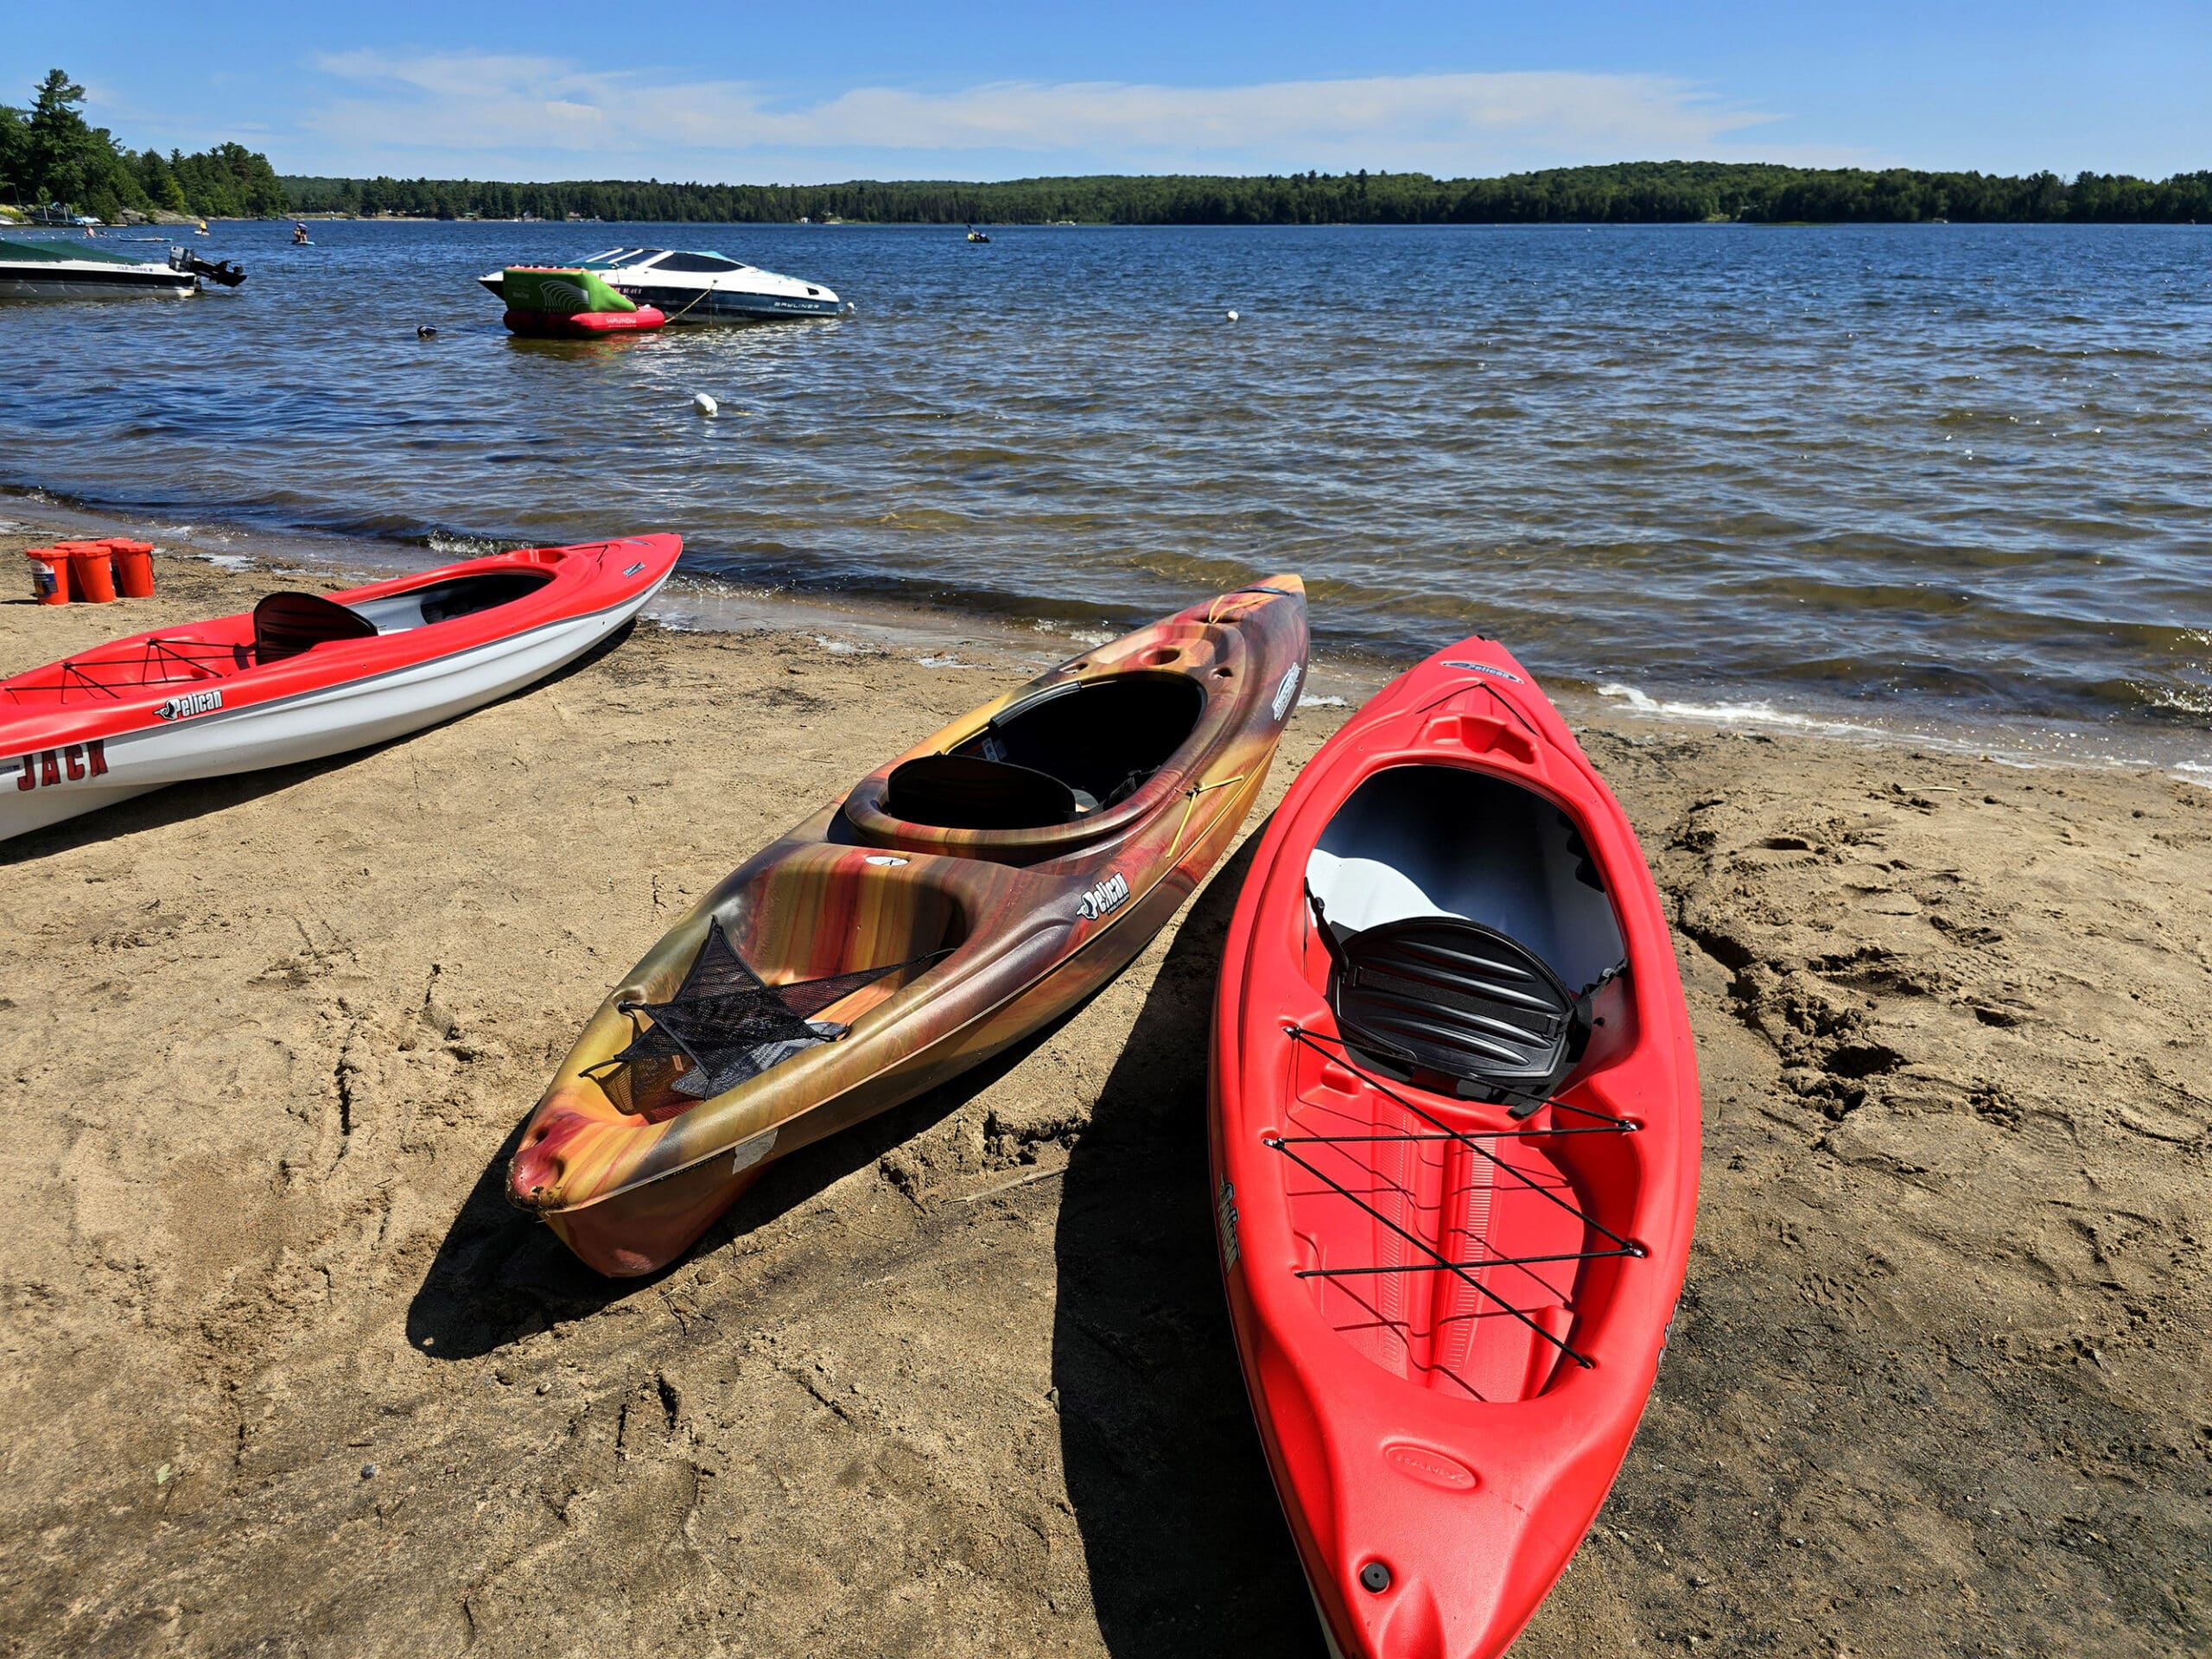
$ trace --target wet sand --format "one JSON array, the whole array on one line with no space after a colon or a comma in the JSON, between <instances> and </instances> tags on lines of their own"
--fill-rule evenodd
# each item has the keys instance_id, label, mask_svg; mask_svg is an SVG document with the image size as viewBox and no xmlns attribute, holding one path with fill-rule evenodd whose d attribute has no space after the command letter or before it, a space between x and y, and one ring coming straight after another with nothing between
<instances>
[{"instance_id":1,"label":"wet sand","mask_svg":"<svg viewBox=\"0 0 2212 1659\"><path fill-rule=\"evenodd\" d=\"M615 979L696 895L785 826L1027 667L964 645L952 667L800 632L685 633L648 626L549 685L416 738L335 761L168 791L1 848L0 1186L14 1223L0 1275L0 1650L10 1654L1319 1655L1321 1645L1243 1403L1215 1268L1204 1172L1205 1018L1241 859L1092 1004L988 1071L781 1163L691 1256L651 1282L599 1281L499 1196L508 1141L578 1026ZM2149 772L2018 769L1964 756L1601 717L1584 741L1636 821L1673 914L1706 1085L1704 1193L1683 1312L1642 1432L1605 1514L1516 1653L2185 1654L2212 1648L2212 793ZM0 604L0 667L12 673L118 632L244 607L269 586L328 584L168 556L158 600L105 608ZM1263 809L1345 712L1316 706L1294 720Z\"/></svg>"}]
</instances>

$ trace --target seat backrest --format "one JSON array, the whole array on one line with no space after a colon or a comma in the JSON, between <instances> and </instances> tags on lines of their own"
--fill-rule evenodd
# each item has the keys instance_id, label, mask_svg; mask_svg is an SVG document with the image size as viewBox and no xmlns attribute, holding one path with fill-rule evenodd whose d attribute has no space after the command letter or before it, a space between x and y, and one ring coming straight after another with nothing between
<instances>
[{"instance_id":1,"label":"seat backrest","mask_svg":"<svg viewBox=\"0 0 2212 1659\"><path fill-rule=\"evenodd\" d=\"M255 661L263 665L292 658L323 643L377 637L376 625L347 607L321 595L289 591L268 594L256 605L253 613Z\"/></svg>"},{"instance_id":2,"label":"seat backrest","mask_svg":"<svg viewBox=\"0 0 2212 1659\"><path fill-rule=\"evenodd\" d=\"M888 778L882 810L893 817L942 829L993 830L1033 829L1069 822L1078 817L1078 803L1071 787L1053 776L1025 766L972 754L944 753L918 757L894 768Z\"/></svg>"},{"instance_id":3,"label":"seat backrest","mask_svg":"<svg viewBox=\"0 0 2212 1659\"><path fill-rule=\"evenodd\" d=\"M1414 1071L1437 1073L1461 1085L1459 1093L1527 1102L1543 1099L1565 1078L1583 1051L1590 1031L1587 1004L1567 989L1541 958L1503 932L1458 917L1433 915L1403 918L1340 937L1323 916L1315 918L1332 961L1328 997L1345 1041Z\"/></svg>"}]
</instances>

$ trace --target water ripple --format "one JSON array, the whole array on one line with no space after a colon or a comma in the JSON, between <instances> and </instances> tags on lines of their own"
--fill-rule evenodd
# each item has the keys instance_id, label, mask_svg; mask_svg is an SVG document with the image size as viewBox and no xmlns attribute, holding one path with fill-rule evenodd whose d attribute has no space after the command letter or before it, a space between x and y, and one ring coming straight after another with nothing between
<instances>
[{"instance_id":1,"label":"water ripple","mask_svg":"<svg viewBox=\"0 0 2212 1659\"><path fill-rule=\"evenodd\" d=\"M1675 702L2184 731L2212 712L2212 418L2201 374L2212 349L2212 232L2190 227L1489 228L1007 232L985 252L941 230L763 226L663 232L829 282L861 307L852 319L568 343L509 339L474 276L499 262L574 257L627 228L331 224L311 250L283 245L280 227L221 226L218 251L248 265L246 287L187 304L6 307L16 394L0 402L0 478L102 501L407 539L445 550L667 526L686 535L688 570L730 582L931 599L1084 627L1144 619L1209 588L1288 567L1307 576L1320 640L1401 660L1471 630L1500 633L1544 673ZM689 408L701 389L724 406L712 423Z\"/></svg>"}]
</instances>

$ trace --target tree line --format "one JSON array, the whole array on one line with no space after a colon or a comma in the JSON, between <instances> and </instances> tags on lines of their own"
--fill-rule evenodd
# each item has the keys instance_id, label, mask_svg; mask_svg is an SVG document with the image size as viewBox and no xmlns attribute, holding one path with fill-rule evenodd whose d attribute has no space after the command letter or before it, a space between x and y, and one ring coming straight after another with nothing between
<instances>
[{"instance_id":1,"label":"tree line","mask_svg":"<svg viewBox=\"0 0 2212 1659\"><path fill-rule=\"evenodd\" d=\"M190 156L173 149L167 156L150 148L137 153L118 143L107 129L89 124L80 112L85 90L56 67L39 84L29 109L0 105L0 199L33 207L61 205L112 224L120 221L126 208L149 213L159 210L209 217L279 216L287 211L287 196L266 156L230 142Z\"/></svg>"},{"instance_id":2,"label":"tree line","mask_svg":"<svg viewBox=\"0 0 2212 1659\"><path fill-rule=\"evenodd\" d=\"M1768 164L1664 162L1548 169L1495 178L1440 179L1421 173L1368 172L1255 176L1091 176L1037 178L992 183L864 181L817 186L739 185L608 181L526 183L431 179L284 177L290 210L431 218L581 218L640 222L772 222L809 218L905 223L1249 225L1498 223L1746 222L2212 222L2212 170L2157 181L2083 172L2069 181L2049 171L2025 176L1910 170L1812 169Z\"/></svg>"},{"instance_id":3,"label":"tree line","mask_svg":"<svg viewBox=\"0 0 2212 1659\"><path fill-rule=\"evenodd\" d=\"M1440 179L1423 173L1046 177L995 182L859 181L817 187L610 181L524 183L462 180L277 177L265 156L231 143L194 155L131 150L82 118L83 88L53 69L24 110L0 105L0 197L35 206L60 202L113 223L129 208L237 218L322 212L427 218L575 218L652 222L772 222L808 218L907 223L1214 225L1507 223L1961 221L2212 222L2212 170L2153 181L2114 175L2005 176L1970 172L1799 168L1770 164L1663 162L1547 169L1494 178Z\"/></svg>"}]
</instances>

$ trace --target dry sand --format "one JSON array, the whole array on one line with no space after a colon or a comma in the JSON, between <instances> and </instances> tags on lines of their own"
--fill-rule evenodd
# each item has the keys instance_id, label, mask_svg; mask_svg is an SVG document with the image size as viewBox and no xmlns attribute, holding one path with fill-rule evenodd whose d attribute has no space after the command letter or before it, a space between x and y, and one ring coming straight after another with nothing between
<instances>
[{"instance_id":1,"label":"dry sand","mask_svg":"<svg viewBox=\"0 0 2212 1659\"><path fill-rule=\"evenodd\" d=\"M1007 1063L784 1163L681 1265L650 1283L601 1282L499 1197L507 1141L582 1019L690 900L785 825L1022 671L827 651L809 634L686 635L650 626L550 684L426 734L342 760L167 791L1 849L0 1192L8 1205L0 1415L0 1651L45 1655L1313 1655L1321 1647L1243 1403L1213 1262L1204 1173L1204 1020L1240 860L1104 995ZM2212 794L2149 772L2020 770L1968 758L1615 721L1585 741L1637 823L1674 914L1706 1084L1704 1201L1681 1318L1643 1431L1599 1525L1516 1653L2201 1654L2212 1649ZM243 607L272 579L164 558L162 599L107 609L0 605L0 668L13 672L121 631ZM1308 708L1294 721L1267 805L1343 714Z\"/></svg>"}]
</instances>

